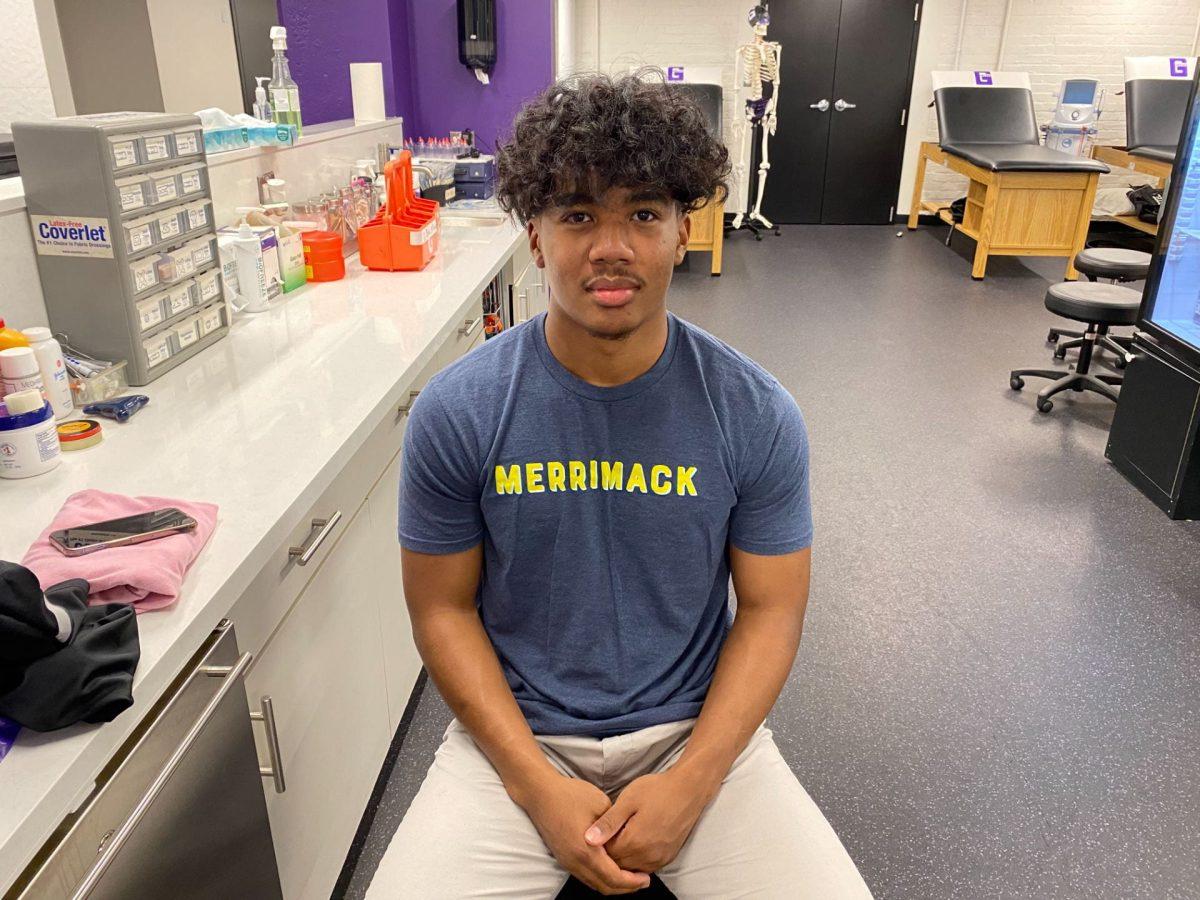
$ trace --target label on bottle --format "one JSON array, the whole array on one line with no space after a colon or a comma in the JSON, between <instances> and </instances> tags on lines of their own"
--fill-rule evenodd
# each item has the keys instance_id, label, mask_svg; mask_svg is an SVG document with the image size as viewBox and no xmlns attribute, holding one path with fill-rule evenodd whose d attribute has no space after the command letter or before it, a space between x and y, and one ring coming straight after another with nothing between
<instances>
[{"instance_id":1,"label":"label on bottle","mask_svg":"<svg viewBox=\"0 0 1200 900\"><path fill-rule=\"evenodd\" d=\"M143 138L146 157L147 161L156 161L169 158L170 155L165 134L159 136Z\"/></svg>"},{"instance_id":2,"label":"label on bottle","mask_svg":"<svg viewBox=\"0 0 1200 900\"><path fill-rule=\"evenodd\" d=\"M133 141L112 142L113 164L115 168L122 168L135 165L137 164L136 148Z\"/></svg>"},{"instance_id":3,"label":"label on bottle","mask_svg":"<svg viewBox=\"0 0 1200 900\"><path fill-rule=\"evenodd\" d=\"M270 91L272 105L276 115L282 112L286 112L290 111L289 96L291 92L283 88L275 88Z\"/></svg>"},{"instance_id":4,"label":"label on bottle","mask_svg":"<svg viewBox=\"0 0 1200 900\"><path fill-rule=\"evenodd\" d=\"M182 189L185 194L197 192L202 189L201 177L199 170L191 170L181 174L180 178Z\"/></svg>"}]
</instances>

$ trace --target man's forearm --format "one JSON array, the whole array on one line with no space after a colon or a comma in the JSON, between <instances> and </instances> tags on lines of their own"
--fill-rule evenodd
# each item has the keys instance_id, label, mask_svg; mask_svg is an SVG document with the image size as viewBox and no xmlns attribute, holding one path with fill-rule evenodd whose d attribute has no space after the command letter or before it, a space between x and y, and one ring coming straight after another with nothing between
<instances>
[{"instance_id":1,"label":"man's forearm","mask_svg":"<svg viewBox=\"0 0 1200 900\"><path fill-rule=\"evenodd\" d=\"M428 612L413 623L414 636L426 667L446 702L492 763L513 799L522 806L540 779L556 773L539 747L505 679L497 657L476 610L472 609L445 609Z\"/></svg>"},{"instance_id":2,"label":"man's forearm","mask_svg":"<svg viewBox=\"0 0 1200 900\"><path fill-rule=\"evenodd\" d=\"M798 611L793 608L771 607L738 610L734 623L721 651L715 673L700 715L676 768L693 776L701 789L715 793L722 780L774 704L788 676L800 642L804 614L802 605Z\"/></svg>"}]
</instances>

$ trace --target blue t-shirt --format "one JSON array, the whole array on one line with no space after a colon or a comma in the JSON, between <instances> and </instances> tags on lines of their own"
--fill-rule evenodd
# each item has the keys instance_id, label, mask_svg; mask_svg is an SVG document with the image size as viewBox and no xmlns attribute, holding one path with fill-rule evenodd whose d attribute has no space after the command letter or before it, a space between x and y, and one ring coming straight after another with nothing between
<instances>
[{"instance_id":1,"label":"blue t-shirt","mask_svg":"<svg viewBox=\"0 0 1200 900\"><path fill-rule=\"evenodd\" d=\"M484 565L477 603L507 680L534 733L609 736L699 715L730 623L728 543L755 555L785 554L811 545L807 432L797 404L776 379L753 361L697 327L669 315L669 335L662 355L650 370L624 385L597 388L561 365L546 343L543 314L496 337L434 377L414 403L403 446L399 539L410 550L433 554L457 553L483 542Z\"/></svg>"}]
</instances>

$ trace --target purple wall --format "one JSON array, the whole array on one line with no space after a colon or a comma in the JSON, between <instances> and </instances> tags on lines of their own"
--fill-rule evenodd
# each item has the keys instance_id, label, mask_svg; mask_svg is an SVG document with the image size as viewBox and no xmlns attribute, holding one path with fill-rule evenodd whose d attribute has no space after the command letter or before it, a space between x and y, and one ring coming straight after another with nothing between
<instances>
[{"instance_id":1,"label":"purple wall","mask_svg":"<svg viewBox=\"0 0 1200 900\"><path fill-rule=\"evenodd\" d=\"M523 102L547 86L553 76L553 0L496 0L498 56L488 87L479 83L472 72L458 61L456 0L296 0L278 0L280 23L287 27L292 75L300 86L303 118L309 124L353 117L348 64L361 61L383 62L386 113L404 116L406 136L445 135L451 130L474 128L482 148L490 151L509 130L513 118Z\"/></svg>"},{"instance_id":2,"label":"purple wall","mask_svg":"<svg viewBox=\"0 0 1200 900\"><path fill-rule=\"evenodd\" d=\"M388 115L408 115L413 105L408 64L408 0L340 0L336 4L323 0L278 0L279 20L288 30L288 55L292 76L300 87L303 122L309 124L352 118L352 106L349 64L353 62L382 62L384 77L385 109Z\"/></svg>"},{"instance_id":3,"label":"purple wall","mask_svg":"<svg viewBox=\"0 0 1200 900\"><path fill-rule=\"evenodd\" d=\"M553 77L553 0L496 0L497 30L497 61L491 73L491 85L480 85L473 73L458 61L456 0L411 0L410 17L417 104L416 121L406 128L406 135L446 135L449 131L472 127L483 150L492 151L498 138L506 135L522 103L546 87Z\"/></svg>"}]
</instances>

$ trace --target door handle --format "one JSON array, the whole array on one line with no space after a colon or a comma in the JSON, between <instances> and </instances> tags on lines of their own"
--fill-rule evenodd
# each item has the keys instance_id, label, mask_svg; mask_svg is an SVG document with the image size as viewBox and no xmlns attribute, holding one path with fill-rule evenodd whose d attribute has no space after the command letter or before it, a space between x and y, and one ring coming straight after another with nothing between
<instances>
[{"instance_id":1,"label":"door handle","mask_svg":"<svg viewBox=\"0 0 1200 900\"><path fill-rule=\"evenodd\" d=\"M463 336L467 336L474 332L484 320L484 317L481 313L481 316L474 320L466 320L463 325L458 330L459 335Z\"/></svg>"},{"instance_id":2,"label":"door handle","mask_svg":"<svg viewBox=\"0 0 1200 900\"><path fill-rule=\"evenodd\" d=\"M260 712L250 712L250 720L263 722L267 743L268 755L271 763L270 767L260 767L260 776L269 777L273 780L275 792L281 794L285 792L286 786L282 764L282 759L272 699L269 695L264 695L260 702Z\"/></svg>"},{"instance_id":3,"label":"door handle","mask_svg":"<svg viewBox=\"0 0 1200 900\"><path fill-rule=\"evenodd\" d=\"M298 565L305 566L310 562L315 554L340 521L342 514L340 510L334 512L333 516L328 519L313 519L311 524L314 531L319 530L316 535L308 544L297 547L290 547L288 553L290 558L297 558Z\"/></svg>"},{"instance_id":4,"label":"door handle","mask_svg":"<svg viewBox=\"0 0 1200 900\"><path fill-rule=\"evenodd\" d=\"M821 112L826 112L830 109L830 104L828 100L823 97L819 102L810 104L809 108L817 110Z\"/></svg>"},{"instance_id":5,"label":"door handle","mask_svg":"<svg viewBox=\"0 0 1200 900\"><path fill-rule=\"evenodd\" d=\"M857 104L847 102L843 99L839 98L834 104L834 109L839 112L856 108Z\"/></svg>"}]
</instances>

